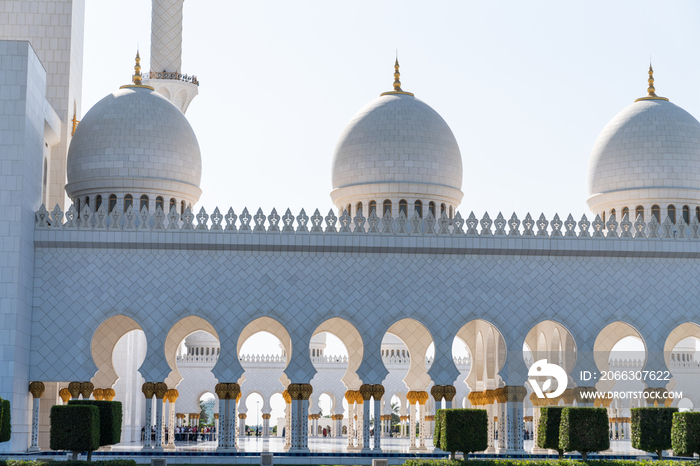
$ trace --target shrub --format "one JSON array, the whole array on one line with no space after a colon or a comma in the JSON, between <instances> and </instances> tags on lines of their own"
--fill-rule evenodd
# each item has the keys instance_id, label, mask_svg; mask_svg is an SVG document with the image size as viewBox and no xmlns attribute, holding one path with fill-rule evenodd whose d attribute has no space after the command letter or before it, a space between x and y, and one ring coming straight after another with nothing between
<instances>
[{"instance_id":1,"label":"shrub","mask_svg":"<svg viewBox=\"0 0 700 466\"><path fill-rule=\"evenodd\" d=\"M50 421L50 449L55 450L73 450L73 459L75 460L78 452L88 451L88 462L91 458L91 452L99 448L100 432L99 410L96 406L56 405L51 408Z\"/></svg>"},{"instance_id":2,"label":"shrub","mask_svg":"<svg viewBox=\"0 0 700 466\"><path fill-rule=\"evenodd\" d=\"M672 448L671 433L674 413L678 412L678 408L656 407L645 407L643 408L632 408L631 414L632 446L637 449L649 452L654 452L658 455L658 460L662 460L662 451Z\"/></svg>"},{"instance_id":3,"label":"shrub","mask_svg":"<svg viewBox=\"0 0 700 466\"><path fill-rule=\"evenodd\" d=\"M671 433L671 443L674 454L680 456L691 456L695 453L700 454L700 412L678 412L673 414L672 428Z\"/></svg>"},{"instance_id":4,"label":"shrub","mask_svg":"<svg viewBox=\"0 0 700 466\"><path fill-rule=\"evenodd\" d=\"M562 410L560 428L559 449L566 451L578 451L582 455L582 459L586 461L588 452L597 452L608 449L610 445L608 418L606 408L567 407Z\"/></svg>"},{"instance_id":5,"label":"shrub","mask_svg":"<svg viewBox=\"0 0 700 466\"><path fill-rule=\"evenodd\" d=\"M436 420L436 430L434 436L434 442L441 450L451 452L451 458L454 459L455 452L463 452L466 458L469 452L483 451L488 447L487 412L481 409L442 409L437 411Z\"/></svg>"},{"instance_id":6,"label":"shrub","mask_svg":"<svg viewBox=\"0 0 700 466\"><path fill-rule=\"evenodd\" d=\"M11 406L9 400L5 400L0 398L2 405L0 421L0 443L6 442L11 439Z\"/></svg>"},{"instance_id":7,"label":"shrub","mask_svg":"<svg viewBox=\"0 0 700 466\"><path fill-rule=\"evenodd\" d=\"M122 407L121 402L109 401L85 400L70 400L68 403L69 406L88 405L93 405L98 408L100 415L100 446L119 444L121 437L122 415Z\"/></svg>"},{"instance_id":8,"label":"shrub","mask_svg":"<svg viewBox=\"0 0 700 466\"><path fill-rule=\"evenodd\" d=\"M7 460L0 460L0 466L49 466L53 465L68 466L136 466L136 460L110 460L90 462L82 461L73 461L71 460L56 462L52 460L13 460L9 459Z\"/></svg>"},{"instance_id":9,"label":"shrub","mask_svg":"<svg viewBox=\"0 0 700 466\"><path fill-rule=\"evenodd\" d=\"M537 446L541 448L557 450L559 454L559 459L562 459L564 451L559 447L559 434L561 418L563 407L555 406L549 407L540 407L540 416L538 428L538 433Z\"/></svg>"}]
</instances>

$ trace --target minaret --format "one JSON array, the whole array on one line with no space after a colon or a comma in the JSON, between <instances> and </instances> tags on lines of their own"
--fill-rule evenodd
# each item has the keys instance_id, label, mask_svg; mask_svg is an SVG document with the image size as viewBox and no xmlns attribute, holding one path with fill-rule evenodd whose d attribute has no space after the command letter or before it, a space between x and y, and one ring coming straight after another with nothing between
<instances>
[{"instance_id":1,"label":"minaret","mask_svg":"<svg viewBox=\"0 0 700 466\"><path fill-rule=\"evenodd\" d=\"M151 61L150 72L144 76L144 83L150 85L158 92L166 97L185 113L190 103L198 93L199 83L196 76L183 75L181 71L183 7L184 0L152 0L151 51Z\"/></svg>"}]
</instances>

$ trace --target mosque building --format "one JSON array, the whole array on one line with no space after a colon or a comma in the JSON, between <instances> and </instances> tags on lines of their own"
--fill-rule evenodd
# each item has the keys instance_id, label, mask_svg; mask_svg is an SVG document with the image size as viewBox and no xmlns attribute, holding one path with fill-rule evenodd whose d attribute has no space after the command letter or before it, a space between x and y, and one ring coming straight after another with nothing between
<instances>
[{"instance_id":1,"label":"mosque building","mask_svg":"<svg viewBox=\"0 0 700 466\"><path fill-rule=\"evenodd\" d=\"M153 0L150 72L143 71L138 53L132 82L112 90L82 116L81 100L84 0L22 0L9 25L0 25L0 230L4 246L0 252L0 397L12 402L12 440L0 445L0 453L47 450L50 407L77 398L120 400L124 410L122 442L139 444L141 427L155 425L156 439L143 438L143 449L158 451L176 448L163 434L165 426L196 424L201 395L212 392L216 398L217 450L235 453L246 424L253 424L244 401L254 392L263 398L261 423L266 438L275 425L287 452L309 452L323 428L344 439L346 451L381 451L390 436L392 414L399 414L398 435L409 453L430 452L431 422L440 407L478 407L489 412L489 453L540 452L524 439L523 431L536 432L539 405L606 406L612 431L629 434L629 408L651 404L698 409L700 394L695 388L700 364L695 348L700 335L698 262L700 258L700 122L667 98L657 96L650 65L647 92L614 117L601 132L591 152L588 173L588 216L477 216L462 207L463 161L457 140L446 122L433 108L402 87L399 62L394 63L394 86L361 108L342 131L333 154L331 199L336 208L330 212L218 208L209 213L199 206L203 154L185 113L201 82L181 71L182 0ZM558 397L540 399L529 381L529 369L544 358L564 368L568 378ZM658 371L662 376L623 382L585 378L585 372ZM592 400L591 394L625 386L649 395L641 400ZM244 354L244 343L262 331L277 337L280 347ZM634 339L643 350L623 357L616 348L622 339ZM272 397L284 398L284 417L272 418ZM344 344L346 354L327 354L328 337ZM321 417L320 397L330 398L330 417ZM667 398L671 391L683 391L684 399Z\"/></svg>"}]
</instances>

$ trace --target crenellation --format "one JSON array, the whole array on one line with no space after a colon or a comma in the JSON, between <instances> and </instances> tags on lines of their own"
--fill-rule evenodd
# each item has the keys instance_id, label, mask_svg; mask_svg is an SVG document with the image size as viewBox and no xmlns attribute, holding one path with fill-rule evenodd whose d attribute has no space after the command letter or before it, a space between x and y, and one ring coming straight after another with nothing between
<instances>
[{"instance_id":1,"label":"crenellation","mask_svg":"<svg viewBox=\"0 0 700 466\"><path fill-rule=\"evenodd\" d=\"M260 207L252 217L246 207L239 218L230 207L226 216L221 215L219 207L210 217L203 207L194 215L188 206L181 215L173 205L167 216L168 222L166 229L164 222L166 217L159 205L152 215L144 205L138 215L130 205L123 214L116 206L109 215L101 205L94 213L85 205L79 216L74 204L64 214L57 205L50 214L43 205L35 213L35 229L40 230L77 230L172 231L221 232L230 233L334 235L355 234L378 235L399 237L407 235L416 236L474 237L545 238L632 240L647 239L684 240L700 240L700 222L695 216L688 225L681 215L675 225L668 215L660 225L654 216L647 225L639 215L633 224L626 213L619 225L612 215L605 228L598 214L593 223L593 236L589 230L591 224L584 213L578 224L570 213L564 223L556 213L550 223L542 213L535 223L529 213L521 223L515 212L507 222L500 212L495 221L491 220L487 211L479 221L472 211L465 222L458 211L452 220L443 212L438 220L439 230L435 231L435 219L430 212L422 219L415 211L410 223L402 211L396 218L387 210L382 218L377 217L374 209L367 219L358 211L352 220L345 210L339 220L331 208L325 219L317 208L310 219L303 208L296 218L288 208L281 219L274 208L267 217ZM532 230L536 223L538 229L536 236ZM336 226L338 220L341 224L340 230ZM224 219L227 226L220 225ZM560 232L562 227L566 229L565 233ZM466 222L467 228L466 233L463 227ZM278 227L281 220L284 227ZM250 221L255 224L251 230ZM660 226L664 234L659 234Z\"/></svg>"}]
</instances>

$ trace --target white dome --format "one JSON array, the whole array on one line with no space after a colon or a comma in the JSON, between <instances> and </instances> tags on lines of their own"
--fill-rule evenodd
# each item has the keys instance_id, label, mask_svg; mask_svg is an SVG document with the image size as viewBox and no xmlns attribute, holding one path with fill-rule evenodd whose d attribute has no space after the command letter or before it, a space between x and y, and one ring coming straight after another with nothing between
<instances>
[{"instance_id":1,"label":"white dome","mask_svg":"<svg viewBox=\"0 0 700 466\"><path fill-rule=\"evenodd\" d=\"M219 342L217 338L209 333L204 331L198 331L193 333L185 338L185 344L187 347L204 345L205 346L212 346L219 347Z\"/></svg>"},{"instance_id":2,"label":"white dome","mask_svg":"<svg viewBox=\"0 0 700 466\"><path fill-rule=\"evenodd\" d=\"M386 198L396 203L402 198L440 202L446 202L455 208L462 200L462 160L457 142L450 128L440 115L424 102L407 93L394 93L379 97L366 105L352 118L343 131L335 148L332 167L333 202L341 210L347 203L374 200L380 205Z\"/></svg>"},{"instance_id":3,"label":"white dome","mask_svg":"<svg viewBox=\"0 0 700 466\"><path fill-rule=\"evenodd\" d=\"M651 205L659 205L663 212L667 204L679 206L685 204L700 205L700 123L685 110L665 100L640 100L630 105L614 117L601 132L592 149L588 169L589 208L596 214L626 207L630 209L630 218L633 222L635 209L638 205L648 212ZM618 222L622 217L618 214Z\"/></svg>"},{"instance_id":4,"label":"white dome","mask_svg":"<svg viewBox=\"0 0 700 466\"><path fill-rule=\"evenodd\" d=\"M183 113L163 96L146 87L130 86L108 95L91 108L81 121L71 142L67 158L68 196L74 200L86 196L117 194L120 198L129 193L136 199L143 194L182 200L189 204L194 204L202 193L199 187L201 176L201 156L195 133Z\"/></svg>"}]
</instances>

